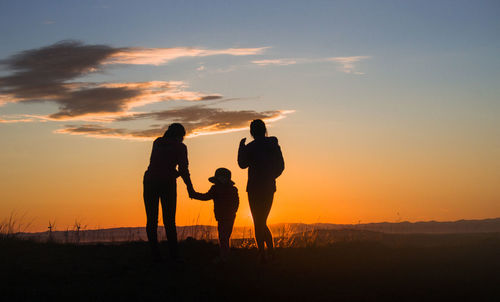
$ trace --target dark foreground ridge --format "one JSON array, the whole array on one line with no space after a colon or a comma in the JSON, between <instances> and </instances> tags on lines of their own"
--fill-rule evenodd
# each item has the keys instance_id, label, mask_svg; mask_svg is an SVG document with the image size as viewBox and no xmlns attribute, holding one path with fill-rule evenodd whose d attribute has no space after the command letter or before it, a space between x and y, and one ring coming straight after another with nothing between
<instances>
[{"instance_id":1,"label":"dark foreground ridge","mask_svg":"<svg viewBox=\"0 0 500 302\"><path fill-rule=\"evenodd\" d=\"M57 301L61 299L68 301L150 301L154 300L171 301L500 301L499 277L500 267L500 233L452 235L401 235L387 243L383 237L379 241L365 240L339 242L320 247L290 248L277 249L277 261L263 265L257 264L257 251L253 249L233 249L231 261L223 266L211 262L218 253L216 244L203 241L189 240L181 242L180 247L185 263L177 264L166 261L157 264L150 261L148 245L144 242L133 242L118 244L88 244L84 245L45 243L9 238L0 239L0 290L3 301ZM166 246L162 244L162 250L166 253Z\"/></svg>"}]
</instances>

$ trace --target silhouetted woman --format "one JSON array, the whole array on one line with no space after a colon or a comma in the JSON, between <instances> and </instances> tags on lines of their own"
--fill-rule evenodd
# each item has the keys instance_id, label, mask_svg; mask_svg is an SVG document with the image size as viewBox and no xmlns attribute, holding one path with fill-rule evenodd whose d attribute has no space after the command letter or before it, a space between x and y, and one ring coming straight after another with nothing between
<instances>
[{"instance_id":1,"label":"silhouetted woman","mask_svg":"<svg viewBox=\"0 0 500 302\"><path fill-rule=\"evenodd\" d=\"M262 120L258 119L251 122L250 127L250 132L254 140L245 146L245 137L240 142L238 156L238 163L240 168L244 169L248 167L248 175L247 190L249 203L254 223L255 233L257 244L259 251L259 257L261 262L266 262L267 256L273 257L273 240L272 235L267 225L267 219L272 206L274 194L276 190L276 183L275 179L280 176L284 169L284 162L280 146L276 137L267 137L267 132L265 124ZM266 256L264 243L267 247L268 255Z\"/></svg>"},{"instance_id":2,"label":"silhouetted woman","mask_svg":"<svg viewBox=\"0 0 500 302\"><path fill-rule=\"evenodd\" d=\"M168 128L163 137L159 137L154 141L149 165L147 170L144 175L143 183L144 189L143 194L147 218L147 223L146 228L148 240L150 242L153 258L158 261L162 258L159 250L157 236L159 201L161 201L163 220L167 238L170 255L173 259L178 259L177 236L175 220L177 192L176 187L176 180L178 176L181 176L185 183L189 193L194 191L191 181L188 167L187 148L183 141L186 132L183 126L178 123L173 123Z\"/></svg>"}]
</instances>

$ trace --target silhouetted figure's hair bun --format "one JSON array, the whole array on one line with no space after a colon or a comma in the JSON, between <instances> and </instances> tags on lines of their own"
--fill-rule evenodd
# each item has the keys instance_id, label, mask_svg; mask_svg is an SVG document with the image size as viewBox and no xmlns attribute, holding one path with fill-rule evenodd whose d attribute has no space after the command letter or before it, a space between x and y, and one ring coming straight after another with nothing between
<instances>
[{"instance_id":1,"label":"silhouetted figure's hair bun","mask_svg":"<svg viewBox=\"0 0 500 302\"><path fill-rule=\"evenodd\" d=\"M264 122L260 119L255 119L257 120L253 120L250 125L250 131L251 135L255 138L259 137L263 137L266 136L267 132L267 130Z\"/></svg>"},{"instance_id":2,"label":"silhouetted figure's hair bun","mask_svg":"<svg viewBox=\"0 0 500 302\"><path fill-rule=\"evenodd\" d=\"M168 128L165 133L164 136L166 138L177 138L181 139L185 136L186 132L184 127L179 123L172 123Z\"/></svg>"}]
</instances>

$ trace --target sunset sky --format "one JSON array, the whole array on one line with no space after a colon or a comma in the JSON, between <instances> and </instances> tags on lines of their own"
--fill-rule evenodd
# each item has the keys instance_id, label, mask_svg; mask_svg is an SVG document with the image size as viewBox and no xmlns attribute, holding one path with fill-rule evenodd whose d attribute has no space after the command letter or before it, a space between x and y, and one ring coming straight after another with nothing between
<instances>
[{"instance_id":1,"label":"sunset sky","mask_svg":"<svg viewBox=\"0 0 500 302\"><path fill-rule=\"evenodd\" d=\"M269 222L338 223L475 219L500 217L500 1L194 1L0 1L0 221L15 213L34 231L46 231L49 221L55 221L57 229L71 228L76 219L88 228L144 226L146 220L142 197L142 177L149 161L153 138L160 136L171 122L181 122L190 132L186 142L194 188L203 193L211 186L207 179L219 167L229 167L240 193L241 203L236 225L252 225L245 189L247 171L238 168L236 160L238 143L245 136L250 141L249 122L257 117L267 121L269 135L278 137L284 155L286 170L278 180L278 189ZM215 224L211 203L188 199L184 184L178 179L177 225Z\"/></svg>"}]
</instances>

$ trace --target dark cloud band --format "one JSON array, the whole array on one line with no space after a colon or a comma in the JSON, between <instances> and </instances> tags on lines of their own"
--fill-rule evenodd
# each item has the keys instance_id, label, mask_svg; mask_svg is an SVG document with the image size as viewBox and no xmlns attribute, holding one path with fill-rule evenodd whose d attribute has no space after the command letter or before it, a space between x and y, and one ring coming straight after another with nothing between
<instances>
[{"instance_id":1,"label":"dark cloud band","mask_svg":"<svg viewBox=\"0 0 500 302\"><path fill-rule=\"evenodd\" d=\"M221 99L221 95L204 95L200 93L181 93L178 86L164 82L139 83L126 83L110 85L94 83L69 82L76 78L95 72L101 71L108 63L109 59L121 53L126 52L128 48L116 48L105 45L88 45L75 41L63 41L52 45L22 52L0 62L8 70L12 72L8 75L0 78L0 94L8 98L12 102L37 102L48 101L58 103L60 111L49 116L53 119L62 119L75 118L92 114L118 114L124 112L135 102L139 102L146 97L156 96L156 101L176 99L177 98L186 100L201 101Z\"/></svg>"}]
</instances>

